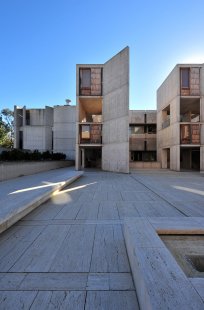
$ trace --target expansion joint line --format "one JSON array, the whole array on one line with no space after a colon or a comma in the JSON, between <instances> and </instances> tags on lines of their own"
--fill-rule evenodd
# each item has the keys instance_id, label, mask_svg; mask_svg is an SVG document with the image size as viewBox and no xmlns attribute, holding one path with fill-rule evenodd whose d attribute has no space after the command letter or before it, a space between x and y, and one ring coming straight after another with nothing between
<instances>
[{"instance_id":1,"label":"expansion joint line","mask_svg":"<svg viewBox=\"0 0 204 310\"><path fill-rule=\"evenodd\" d=\"M142 185L147 189L149 190L156 195L161 199L167 203L171 206L173 207L180 213L186 217L188 217L185 213L178 209L175 205L171 203L167 200L152 189L150 188L152 187L149 187L140 180L139 180L133 176L131 174L130 177L135 181L136 181Z\"/></svg>"}]
</instances>

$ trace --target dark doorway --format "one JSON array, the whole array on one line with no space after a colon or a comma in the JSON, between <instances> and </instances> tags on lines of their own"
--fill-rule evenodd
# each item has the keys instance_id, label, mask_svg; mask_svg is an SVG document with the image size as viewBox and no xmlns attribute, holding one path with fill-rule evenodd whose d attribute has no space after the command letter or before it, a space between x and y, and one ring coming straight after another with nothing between
<instances>
[{"instance_id":1,"label":"dark doorway","mask_svg":"<svg viewBox=\"0 0 204 310\"><path fill-rule=\"evenodd\" d=\"M198 148L181 148L180 157L180 163L181 169L186 170L200 170L200 149Z\"/></svg>"},{"instance_id":2,"label":"dark doorway","mask_svg":"<svg viewBox=\"0 0 204 310\"><path fill-rule=\"evenodd\" d=\"M191 155L192 155L191 157L191 161L192 169L195 170L200 170L200 150L192 150Z\"/></svg>"},{"instance_id":3,"label":"dark doorway","mask_svg":"<svg viewBox=\"0 0 204 310\"><path fill-rule=\"evenodd\" d=\"M101 168L101 148L86 148L85 151L85 168Z\"/></svg>"},{"instance_id":4,"label":"dark doorway","mask_svg":"<svg viewBox=\"0 0 204 310\"><path fill-rule=\"evenodd\" d=\"M167 151L167 169L170 169L170 149L169 148L165 151Z\"/></svg>"}]
</instances>

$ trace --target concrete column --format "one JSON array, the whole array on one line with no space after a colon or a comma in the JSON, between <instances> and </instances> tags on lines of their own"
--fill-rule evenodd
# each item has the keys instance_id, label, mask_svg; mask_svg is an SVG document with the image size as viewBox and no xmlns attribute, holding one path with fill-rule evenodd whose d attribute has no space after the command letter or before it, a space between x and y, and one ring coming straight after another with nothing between
<instances>
[{"instance_id":1,"label":"concrete column","mask_svg":"<svg viewBox=\"0 0 204 310\"><path fill-rule=\"evenodd\" d=\"M81 149L81 153L82 165L82 169L86 168L85 167L85 150L83 149Z\"/></svg>"},{"instance_id":2,"label":"concrete column","mask_svg":"<svg viewBox=\"0 0 204 310\"><path fill-rule=\"evenodd\" d=\"M204 146L201 146L200 149L200 171L204 172Z\"/></svg>"},{"instance_id":3,"label":"concrete column","mask_svg":"<svg viewBox=\"0 0 204 310\"><path fill-rule=\"evenodd\" d=\"M75 168L76 170L80 170L81 168L81 152L77 143L76 145L75 160Z\"/></svg>"},{"instance_id":4,"label":"concrete column","mask_svg":"<svg viewBox=\"0 0 204 310\"><path fill-rule=\"evenodd\" d=\"M162 151L161 149L161 163L162 169L167 169L167 149L163 149Z\"/></svg>"},{"instance_id":5,"label":"concrete column","mask_svg":"<svg viewBox=\"0 0 204 310\"><path fill-rule=\"evenodd\" d=\"M24 105L23 110L23 126L26 126L26 108Z\"/></svg>"},{"instance_id":6,"label":"concrete column","mask_svg":"<svg viewBox=\"0 0 204 310\"><path fill-rule=\"evenodd\" d=\"M176 171L180 171L180 145L175 145L171 147L170 148L170 169Z\"/></svg>"}]
</instances>

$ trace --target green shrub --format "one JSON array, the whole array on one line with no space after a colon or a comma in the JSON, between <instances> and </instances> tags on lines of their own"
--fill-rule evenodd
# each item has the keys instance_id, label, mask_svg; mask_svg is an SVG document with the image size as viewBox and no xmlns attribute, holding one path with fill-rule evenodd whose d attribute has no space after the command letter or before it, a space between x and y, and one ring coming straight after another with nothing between
<instances>
[{"instance_id":1,"label":"green shrub","mask_svg":"<svg viewBox=\"0 0 204 310\"><path fill-rule=\"evenodd\" d=\"M66 155L62 153L51 153L48 151L42 152L42 153L37 150L31 151L27 151L15 149L11 149L13 150L3 151L0 155L0 160L3 161L20 161L24 160L28 161L30 160L34 161L47 160L64 160L66 159Z\"/></svg>"}]
</instances>

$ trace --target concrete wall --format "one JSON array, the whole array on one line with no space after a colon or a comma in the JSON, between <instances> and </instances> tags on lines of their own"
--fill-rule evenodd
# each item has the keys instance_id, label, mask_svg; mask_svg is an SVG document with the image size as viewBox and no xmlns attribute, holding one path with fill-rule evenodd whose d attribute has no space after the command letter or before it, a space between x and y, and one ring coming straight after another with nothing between
<instances>
[{"instance_id":1,"label":"concrete wall","mask_svg":"<svg viewBox=\"0 0 204 310\"><path fill-rule=\"evenodd\" d=\"M165 163L166 157L164 159L164 150L169 147L170 151L170 169L178 171L180 170L180 108L180 70L178 64L170 74L160 87L157 92L157 160L161 163L163 168L166 168L167 163ZM170 125L162 130L162 124L164 120L162 110L168 106L170 106Z\"/></svg>"},{"instance_id":2,"label":"concrete wall","mask_svg":"<svg viewBox=\"0 0 204 310\"><path fill-rule=\"evenodd\" d=\"M131 170L138 169L159 169L161 168L161 164L158 162L130 162L129 167Z\"/></svg>"},{"instance_id":3,"label":"concrete wall","mask_svg":"<svg viewBox=\"0 0 204 310\"><path fill-rule=\"evenodd\" d=\"M157 112L159 112L163 109L170 104L170 103L175 97L180 95L180 81L179 66L177 65L171 72L164 82L162 84L157 91Z\"/></svg>"},{"instance_id":4,"label":"concrete wall","mask_svg":"<svg viewBox=\"0 0 204 310\"><path fill-rule=\"evenodd\" d=\"M54 113L53 134L53 152L60 152L66 154L67 158L67 159L74 160L75 158L75 154L76 132L76 107L74 106L57 106L55 107L54 108Z\"/></svg>"},{"instance_id":5,"label":"concrete wall","mask_svg":"<svg viewBox=\"0 0 204 310\"><path fill-rule=\"evenodd\" d=\"M18 162L4 163L0 163L0 181L4 181L10 179L16 178L25 175L30 175L45 171L72 166L75 163L71 161L48 161L36 162L32 162L28 161L30 162Z\"/></svg>"},{"instance_id":6,"label":"concrete wall","mask_svg":"<svg viewBox=\"0 0 204 310\"><path fill-rule=\"evenodd\" d=\"M129 110L129 124L144 124L145 122L145 113L146 115L146 124L156 124L157 120L157 111L155 110Z\"/></svg>"},{"instance_id":7,"label":"concrete wall","mask_svg":"<svg viewBox=\"0 0 204 310\"><path fill-rule=\"evenodd\" d=\"M129 173L129 138L128 134L129 124L129 48L127 47L107 62L104 64L103 79L103 134L102 163L102 170Z\"/></svg>"},{"instance_id":8,"label":"concrete wall","mask_svg":"<svg viewBox=\"0 0 204 310\"><path fill-rule=\"evenodd\" d=\"M129 123L132 124L144 124L145 119L144 118L144 112L146 111L134 110L130 110L129 113Z\"/></svg>"},{"instance_id":9,"label":"concrete wall","mask_svg":"<svg viewBox=\"0 0 204 310\"><path fill-rule=\"evenodd\" d=\"M51 150L52 148L52 129L51 127L41 126L24 126L23 129L23 149L36 150L42 151Z\"/></svg>"},{"instance_id":10,"label":"concrete wall","mask_svg":"<svg viewBox=\"0 0 204 310\"><path fill-rule=\"evenodd\" d=\"M29 112L30 110L30 125L39 126L52 126L53 122L53 108L49 107L46 106L45 109L28 109Z\"/></svg>"}]
</instances>

